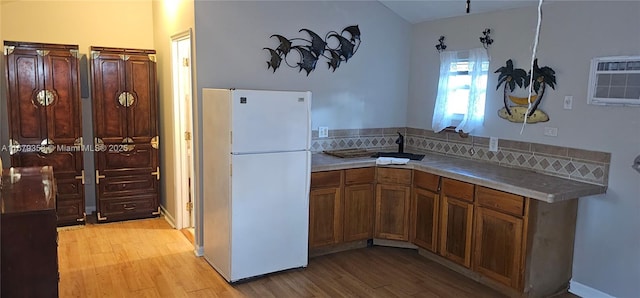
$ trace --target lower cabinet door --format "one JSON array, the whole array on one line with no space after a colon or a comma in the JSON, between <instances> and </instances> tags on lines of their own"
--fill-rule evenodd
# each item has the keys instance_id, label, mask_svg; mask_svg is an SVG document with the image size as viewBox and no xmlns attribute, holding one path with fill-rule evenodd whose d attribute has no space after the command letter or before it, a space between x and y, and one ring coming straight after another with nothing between
<instances>
[{"instance_id":1,"label":"lower cabinet door","mask_svg":"<svg viewBox=\"0 0 640 298\"><path fill-rule=\"evenodd\" d=\"M314 248L339 243L342 241L342 204L340 187L332 188L313 189L310 191L309 204L309 248Z\"/></svg>"},{"instance_id":2,"label":"lower cabinet door","mask_svg":"<svg viewBox=\"0 0 640 298\"><path fill-rule=\"evenodd\" d=\"M420 188L414 188L412 203L412 221L410 237L411 237L411 242L418 246L433 252L437 251L438 220L439 206L439 195L431 191Z\"/></svg>"},{"instance_id":3,"label":"lower cabinet door","mask_svg":"<svg viewBox=\"0 0 640 298\"><path fill-rule=\"evenodd\" d=\"M442 207L440 239L440 254L452 261L469 268L471 267L471 248L473 217L473 204L466 201L454 199L443 194L442 201Z\"/></svg>"},{"instance_id":4,"label":"lower cabinet door","mask_svg":"<svg viewBox=\"0 0 640 298\"><path fill-rule=\"evenodd\" d=\"M376 191L375 222L375 238L404 241L409 241L409 226L410 186L392 185L378 184Z\"/></svg>"},{"instance_id":5,"label":"lower cabinet door","mask_svg":"<svg viewBox=\"0 0 640 298\"><path fill-rule=\"evenodd\" d=\"M354 185L346 186L344 190L344 241L352 241L369 239L373 238L374 189L372 184L365 184L361 185Z\"/></svg>"},{"instance_id":6,"label":"lower cabinet door","mask_svg":"<svg viewBox=\"0 0 640 298\"><path fill-rule=\"evenodd\" d=\"M521 264L523 233L523 220L520 218L482 207L477 207L476 212L475 241L474 254L474 270L496 281L516 289L520 288L521 282Z\"/></svg>"}]
</instances>

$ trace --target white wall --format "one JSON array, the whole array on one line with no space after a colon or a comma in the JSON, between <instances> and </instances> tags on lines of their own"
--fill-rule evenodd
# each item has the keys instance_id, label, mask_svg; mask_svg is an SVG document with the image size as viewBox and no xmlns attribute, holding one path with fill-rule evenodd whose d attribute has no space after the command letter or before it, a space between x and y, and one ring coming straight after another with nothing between
<instances>
[{"instance_id":1,"label":"white wall","mask_svg":"<svg viewBox=\"0 0 640 298\"><path fill-rule=\"evenodd\" d=\"M494 43L490 49L491 63L489 76L484 128L474 133L478 135L602 151L612 153L608 192L604 195L581 198L579 204L573 271L573 280L617 297L637 297L640 290L640 175L631 168L632 161L640 152L640 107L604 107L587 105L586 101L590 59L597 56L640 55L640 1L562 1L543 4L543 22L538 54L540 66L547 65L556 70L557 90L548 90L539 108L549 114L550 122L528 125L520 136L521 125L508 122L498 117L497 112L502 106L502 90L496 90L497 74L492 73L511 58L517 68L529 69L537 13L535 7L466 16L418 24L413 27L412 37L411 70L407 119L408 126L430 129L437 86L439 61L438 54L434 47L440 35L446 35L447 50L459 50L481 46L478 39L485 28L492 28ZM564 110L562 101L565 95L574 95L573 110ZM558 137L543 136L544 126L558 127Z\"/></svg>"},{"instance_id":2,"label":"white wall","mask_svg":"<svg viewBox=\"0 0 640 298\"><path fill-rule=\"evenodd\" d=\"M408 88L409 46L410 25L376 1L214 1L196 1L196 26L198 62L198 87L304 90L313 91L312 112L312 125L315 130L319 124L333 129L405 126L406 106ZM324 57L319 60L315 70L307 77L304 73L283 64L275 73L267 69L269 54L263 47L278 47L277 39L268 37L275 33L290 38L308 38L307 33L297 31L306 27L321 36L332 30L339 31L348 26L358 24L362 34L362 43L356 54L346 63L342 63L335 72L329 71ZM296 53L292 53L290 62L295 63Z\"/></svg>"}]
</instances>

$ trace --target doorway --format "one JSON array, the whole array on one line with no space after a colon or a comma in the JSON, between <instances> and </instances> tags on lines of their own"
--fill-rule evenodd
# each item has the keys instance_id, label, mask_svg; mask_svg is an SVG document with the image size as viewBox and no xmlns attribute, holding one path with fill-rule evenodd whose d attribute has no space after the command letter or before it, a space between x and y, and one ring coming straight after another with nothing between
<instances>
[{"instance_id":1,"label":"doorway","mask_svg":"<svg viewBox=\"0 0 640 298\"><path fill-rule=\"evenodd\" d=\"M172 42L172 78L174 111L174 137L175 167L176 171L175 182L175 196L178 207L176 222L176 228L183 230L184 228L193 235L195 235L194 226L195 228L194 193L194 182L193 150L192 135L193 128L192 121L192 65L191 61L192 45L192 34L190 29L188 31L175 35L171 38Z\"/></svg>"}]
</instances>

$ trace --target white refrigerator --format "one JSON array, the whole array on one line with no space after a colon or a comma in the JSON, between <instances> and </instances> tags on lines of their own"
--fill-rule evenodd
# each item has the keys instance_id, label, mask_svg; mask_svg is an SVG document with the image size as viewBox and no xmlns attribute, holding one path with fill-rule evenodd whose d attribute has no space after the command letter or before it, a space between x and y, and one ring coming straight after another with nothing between
<instances>
[{"instance_id":1,"label":"white refrigerator","mask_svg":"<svg viewBox=\"0 0 640 298\"><path fill-rule=\"evenodd\" d=\"M202 112L203 130L203 235L204 257L229 283L291 268L307 267L308 259L308 212L311 162L310 145L311 124L310 119L311 92L213 89L204 88Z\"/></svg>"}]
</instances>

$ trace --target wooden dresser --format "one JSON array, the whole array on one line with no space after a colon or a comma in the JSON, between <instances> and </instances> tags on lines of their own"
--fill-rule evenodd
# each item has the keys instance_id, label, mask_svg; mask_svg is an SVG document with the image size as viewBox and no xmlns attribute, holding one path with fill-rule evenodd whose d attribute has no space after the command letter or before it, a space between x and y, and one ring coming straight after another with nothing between
<instances>
[{"instance_id":1,"label":"wooden dresser","mask_svg":"<svg viewBox=\"0 0 640 298\"><path fill-rule=\"evenodd\" d=\"M0 214L1 245L0 270L0 297L57 297L59 276L57 260L56 199L56 189L52 166L40 167L11 168L2 170L0 190L1 216Z\"/></svg>"}]
</instances>

